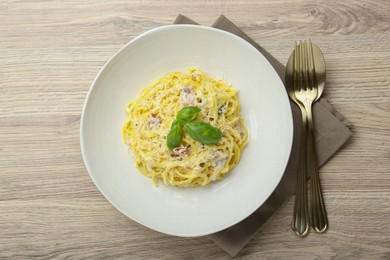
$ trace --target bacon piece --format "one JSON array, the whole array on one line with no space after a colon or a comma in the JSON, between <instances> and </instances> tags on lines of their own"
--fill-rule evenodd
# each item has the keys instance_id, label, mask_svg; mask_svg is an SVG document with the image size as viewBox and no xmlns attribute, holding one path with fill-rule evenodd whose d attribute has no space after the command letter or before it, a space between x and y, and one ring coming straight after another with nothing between
<instances>
[{"instance_id":1,"label":"bacon piece","mask_svg":"<svg viewBox=\"0 0 390 260\"><path fill-rule=\"evenodd\" d=\"M146 125L149 130L155 130L160 127L161 123L161 119L155 114L151 113L153 114L150 114L146 122Z\"/></svg>"},{"instance_id":2,"label":"bacon piece","mask_svg":"<svg viewBox=\"0 0 390 260\"><path fill-rule=\"evenodd\" d=\"M183 146L177 146L179 147L174 148L170 154L171 157L179 157L188 155L190 152L190 147L188 146L189 147Z\"/></svg>"},{"instance_id":3,"label":"bacon piece","mask_svg":"<svg viewBox=\"0 0 390 260\"><path fill-rule=\"evenodd\" d=\"M213 165L214 167L223 166L226 162L228 158L228 154L226 152L218 151L214 157L213 160Z\"/></svg>"},{"instance_id":4,"label":"bacon piece","mask_svg":"<svg viewBox=\"0 0 390 260\"><path fill-rule=\"evenodd\" d=\"M193 92L193 88L191 87L184 87L180 90L183 92L187 94L189 94Z\"/></svg>"},{"instance_id":5,"label":"bacon piece","mask_svg":"<svg viewBox=\"0 0 390 260\"><path fill-rule=\"evenodd\" d=\"M244 129L240 122L238 122L234 128L240 133L241 138L243 138L245 135Z\"/></svg>"},{"instance_id":6,"label":"bacon piece","mask_svg":"<svg viewBox=\"0 0 390 260\"><path fill-rule=\"evenodd\" d=\"M212 165L214 168L214 174L211 176L211 180L216 180L218 177L220 173L225 167L225 165L228 159L228 153L225 151L217 151L215 155L212 160Z\"/></svg>"},{"instance_id":7,"label":"bacon piece","mask_svg":"<svg viewBox=\"0 0 390 260\"><path fill-rule=\"evenodd\" d=\"M183 87L180 91L180 103L184 106L196 105L196 100L197 102L196 96L192 87Z\"/></svg>"}]
</instances>

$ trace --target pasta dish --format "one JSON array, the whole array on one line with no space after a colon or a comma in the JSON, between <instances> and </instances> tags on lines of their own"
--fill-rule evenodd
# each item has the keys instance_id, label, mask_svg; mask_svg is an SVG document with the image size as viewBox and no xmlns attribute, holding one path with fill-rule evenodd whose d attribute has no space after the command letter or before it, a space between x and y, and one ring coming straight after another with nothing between
<instances>
[{"instance_id":1,"label":"pasta dish","mask_svg":"<svg viewBox=\"0 0 390 260\"><path fill-rule=\"evenodd\" d=\"M122 128L122 136L125 143L133 150L136 161L136 166L140 172L152 179L156 186L160 183L181 187L189 187L202 186L223 178L229 170L236 166L240 159L242 151L247 143L248 133L240 114L240 103L237 97L237 91L222 81L207 76L198 68L189 68L188 73L172 72L166 74L150 86L143 88L138 99L131 101L126 108L128 117ZM180 111L185 107L196 109L191 123L200 122L221 132L220 139L215 144L211 145L194 140L184 120L180 121ZM181 134L176 147L168 148L167 143L175 122L181 122L176 131Z\"/></svg>"}]
</instances>

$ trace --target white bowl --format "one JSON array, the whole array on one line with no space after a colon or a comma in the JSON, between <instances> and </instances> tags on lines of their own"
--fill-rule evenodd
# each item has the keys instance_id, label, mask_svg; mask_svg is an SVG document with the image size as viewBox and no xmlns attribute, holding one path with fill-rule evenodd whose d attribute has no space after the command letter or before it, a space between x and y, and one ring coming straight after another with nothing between
<instances>
[{"instance_id":1,"label":"white bowl","mask_svg":"<svg viewBox=\"0 0 390 260\"><path fill-rule=\"evenodd\" d=\"M280 181L288 161L292 144L293 126L291 112L287 94L281 81L274 69L261 53L244 40L230 33L216 29L193 25L171 25L154 29L141 35L130 42L111 58L98 74L91 87L82 112L80 136L82 154L87 169L94 183L106 198L122 213L140 224L160 232L172 235L188 237L207 235L227 228L241 221L252 213L265 202ZM179 70L185 72L187 68L193 66L198 67L211 77L222 78L239 90L238 97L241 103L241 112L249 132L249 142L238 165L222 180L203 187L185 189L162 185L155 187L150 179L138 172L134 165L135 161L121 137L121 128L127 116L124 108L128 102L138 97L141 88L148 86L167 72Z\"/></svg>"}]
</instances>

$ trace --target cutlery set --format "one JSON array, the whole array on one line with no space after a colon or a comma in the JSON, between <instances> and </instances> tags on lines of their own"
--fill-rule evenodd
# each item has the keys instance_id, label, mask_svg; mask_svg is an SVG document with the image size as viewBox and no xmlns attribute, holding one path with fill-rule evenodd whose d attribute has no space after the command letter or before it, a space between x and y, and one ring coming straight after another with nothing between
<instances>
[{"instance_id":1,"label":"cutlery set","mask_svg":"<svg viewBox=\"0 0 390 260\"><path fill-rule=\"evenodd\" d=\"M286 68L286 85L289 96L300 108L302 116L302 141L301 145L297 178L295 201L293 215L292 228L295 233L300 236L308 235L310 223L313 230L318 233L324 232L328 226L328 221L322 193L318 171L317 155L316 153L313 121L312 106L321 96L325 85L326 71L324 58L320 49L310 41L304 41L296 42L294 50L290 56ZM308 199L307 182L307 177L310 177L310 205Z\"/></svg>"}]
</instances>

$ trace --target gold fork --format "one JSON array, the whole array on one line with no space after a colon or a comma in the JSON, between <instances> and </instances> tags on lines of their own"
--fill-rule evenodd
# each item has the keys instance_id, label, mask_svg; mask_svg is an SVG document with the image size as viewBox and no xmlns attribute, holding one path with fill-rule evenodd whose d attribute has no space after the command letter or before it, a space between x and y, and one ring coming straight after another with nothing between
<instances>
[{"instance_id":1,"label":"gold fork","mask_svg":"<svg viewBox=\"0 0 390 260\"><path fill-rule=\"evenodd\" d=\"M305 107L296 97L296 92L299 91L299 84L301 84L302 78L302 67L302 61L300 53L301 49L297 47L297 43L295 42L294 50L289 59L286 69L286 86L290 97L300 108L302 117L301 142L296 186L296 190L293 214L292 229L297 235L302 236L308 235L309 227L308 203L307 192L307 180L306 149L306 138L307 120Z\"/></svg>"},{"instance_id":2,"label":"gold fork","mask_svg":"<svg viewBox=\"0 0 390 260\"><path fill-rule=\"evenodd\" d=\"M328 224L318 173L318 169L314 138L313 119L311 109L312 104L319 99L324 89L326 72L325 63L321 50L314 44L310 41L306 42L299 41L299 46L296 41L294 50L290 56L286 68L286 85L290 98L299 106L302 116L302 140L299 165L297 179L297 184L294 208L292 227L295 233L301 236L306 235L308 231L309 222L308 215L308 204L306 187L307 171L311 176L311 194L312 194L310 206L312 228L317 232L323 232L327 229ZM307 130L309 136L306 136ZM309 124L308 129L307 128L307 123ZM306 144L306 137L308 142Z\"/></svg>"},{"instance_id":3,"label":"gold fork","mask_svg":"<svg viewBox=\"0 0 390 260\"><path fill-rule=\"evenodd\" d=\"M323 89L325 78L325 66L323 71L316 71L316 59L323 58L323 56L319 57L315 57L313 50L313 45L310 40L304 42L300 42L299 49L299 59L302 63L300 67L299 73L301 77L301 81L298 85L300 89L296 89L295 93L296 99L305 107L308 126L307 131L308 140L307 151L307 162L308 160L307 170L310 175L310 181L311 193L310 204L311 226L317 232L322 233L328 228L328 221L325 207L322 193L318 171L317 155L315 145L313 120L312 111L312 104L319 99Z\"/></svg>"}]
</instances>

